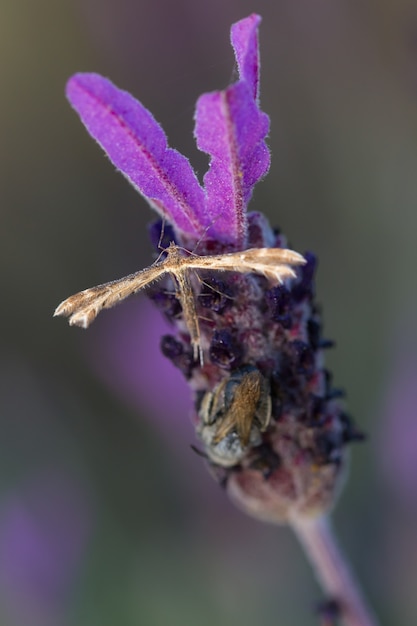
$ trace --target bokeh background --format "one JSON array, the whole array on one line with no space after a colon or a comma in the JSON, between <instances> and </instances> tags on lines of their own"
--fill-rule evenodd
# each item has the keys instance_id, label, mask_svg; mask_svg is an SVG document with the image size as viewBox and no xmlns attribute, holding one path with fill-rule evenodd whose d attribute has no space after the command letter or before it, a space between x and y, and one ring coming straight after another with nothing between
<instances>
[{"instance_id":1,"label":"bokeh background","mask_svg":"<svg viewBox=\"0 0 417 626\"><path fill-rule=\"evenodd\" d=\"M289 626L318 624L311 610L322 595L300 550L288 529L259 524L234 509L189 446L194 441L185 386L176 372L158 356L158 316L141 296L102 316L87 333L51 317L56 304L75 291L128 273L151 263L146 227L152 216L145 203L112 167L89 137L63 97L66 79L76 71L99 71L141 99L163 125L172 144L190 157L201 175L207 160L196 152L192 136L194 102L200 93L226 86L232 76L233 55L228 41L230 24L254 11L261 13L262 107L271 117L272 172L257 188L250 208L263 211L288 234L292 246L301 251L312 249L319 255L318 296L324 307L326 335L337 340L337 348L327 355L338 385L347 388L349 409L370 439L353 450L350 480L333 516L336 529L368 596L385 626L417 624L417 290L417 5L411 1L235 0L59 0L0 0L0 212L1 321L0 388L0 625L9 626L253 625Z\"/></svg>"}]
</instances>

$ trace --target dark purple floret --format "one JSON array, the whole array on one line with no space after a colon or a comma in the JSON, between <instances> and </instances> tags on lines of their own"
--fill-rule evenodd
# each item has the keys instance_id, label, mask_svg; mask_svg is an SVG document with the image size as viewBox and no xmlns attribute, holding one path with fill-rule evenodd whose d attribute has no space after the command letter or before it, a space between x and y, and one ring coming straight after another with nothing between
<instances>
[{"instance_id":1,"label":"dark purple floret","mask_svg":"<svg viewBox=\"0 0 417 626\"><path fill-rule=\"evenodd\" d=\"M190 378L194 364L191 349L184 346L184 343L172 335L164 335L161 339L161 351L177 368L181 370L185 378Z\"/></svg>"},{"instance_id":2,"label":"dark purple floret","mask_svg":"<svg viewBox=\"0 0 417 626\"><path fill-rule=\"evenodd\" d=\"M346 397L346 393L344 389L338 388L333 388L327 393L326 394L326 400L336 399L340 399Z\"/></svg>"},{"instance_id":3,"label":"dark purple floret","mask_svg":"<svg viewBox=\"0 0 417 626\"><path fill-rule=\"evenodd\" d=\"M204 308L209 309L216 313L221 314L232 305L234 297L234 290L232 285L223 280L217 279L213 277L206 277L202 283L202 287L199 296L199 304Z\"/></svg>"},{"instance_id":4,"label":"dark purple floret","mask_svg":"<svg viewBox=\"0 0 417 626\"><path fill-rule=\"evenodd\" d=\"M265 292L265 298L273 320L281 325L285 329L290 329L293 320L291 314L291 294L288 288L284 285L280 285Z\"/></svg>"},{"instance_id":5,"label":"dark purple floret","mask_svg":"<svg viewBox=\"0 0 417 626\"><path fill-rule=\"evenodd\" d=\"M236 338L227 330L214 331L209 351L211 361L223 369L232 369L238 367L242 361L242 353L243 351Z\"/></svg>"},{"instance_id":6,"label":"dark purple floret","mask_svg":"<svg viewBox=\"0 0 417 626\"><path fill-rule=\"evenodd\" d=\"M322 464L334 463L337 464L341 461L341 451L343 447L343 440L342 433L337 429L335 429L333 423L330 422L324 429L317 430L314 443L314 448L313 448L317 463Z\"/></svg>"},{"instance_id":7,"label":"dark purple floret","mask_svg":"<svg viewBox=\"0 0 417 626\"><path fill-rule=\"evenodd\" d=\"M160 291L160 289L154 288L151 290L149 290L148 296L155 304L160 311L166 316L169 321L173 321L181 315L182 311L181 305L175 294L171 292L165 291Z\"/></svg>"},{"instance_id":8,"label":"dark purple floret","mask_svg":"<svg viewBox=\"0 0 417 626\"><path fill-rule=\"evenodd\" d=\"M309 341L310 344L313 348L315 350L321 346L322 338L321 339L322 330L322 326L318 318L313 318L313 317L308 320L307 325L307 329Z\"/></svg>"},{"instance_id":9,"label":"dark purple floret","mask_svg":"<svg viewBox=\"0 0 417 626\"><path fill-rule=\"evenodd\" d=\"M168 358L172 360L176 359L184 354L184 347L182 342L178 341L174 336L170 335L164 335L161 339L161 349L164 355Z\"/></svg>"},{"instance_id":10,"label":"dark purple floret","mask_svg":"<svg viewBox=\"0 0 417 626\"><path fill-rule=\"evenodd\" d=\"M269 478L273 472L277 470L281 464L281 460L278 454L272 450L270 446L266 444L261 444L257 449L250 466L251 469L261 473L266 481Z\"/></svg>"},{"instance_id":11,"label":"dark purple floret","mask_svg":"<svg viewBox=\"0 0 417 626\"><path fill-rule=\"evenodd\" d=\"M314 297L314 276L317 266L317 258L312 252L308 252L303 255L307 262L300 270L300 275L301 279L294 286L292 290L292 297L296 302L300 302L304 299Z\"/></svg>"},{"instance_id":12,"label":"dark purple floret","mask_svg":"<svg viewBox=\"0 0 417 626\"><path fill-rule=\"evenodd\" d=\"M306 343L299 340L295 340L292 344L292 349L294 354L293 358L297 374L303 375L310 378L313 374L315 369L315 356L313 348Z\"/></svg>"},{"instance_id":13,"label":"dark purple floret","mask_svg":"<svg viewBox=\"0 0 417 626\"><path fill-rule=\"evenodd\" d=\"M327 626L337 626L338 623L342 614L342 608L339 602L335 599L327 599L319 604L316 608L316 613L320 619L320 623Z\"/></svg>"},{"instance_id":14,"label":"dark purple floret","mask_svg":"<svg viewBox=\"0 0 417 626\"><path fill-rule=\"evenodd\" d=\"M340 419L342 427L343 441L345 443L359 442L363 442L367 437L366 433L362 432L357 428L353 419L349 414L343 411L340 415Z\"/></svg>"},{"instance_id":15,"label":"dark purple floret","mask_svg":"<svg viewBox=\"0 0 417 626\"><path fill-rule=\"evenodd\" d=\"M324 398L316 395L312 393L306 406L306 423L310 426L321 426L325 422L326 416L325 414L326 402Z\"/></svg>"},{"instance_id":16,"label":"dark purple floret","mask_svg":"<svg viewBox=\"0 0 417 626\"><path fill-rule=\"evenodd\" d=\"M278 368L272 372L272 389L276 389L276 395L280 400L285 409L304 402L303 386L305 386L305 381L300 379L296 371L296 364L290 353L284 352L279 357L279 361Z\"/></svg>"}]
</instances>

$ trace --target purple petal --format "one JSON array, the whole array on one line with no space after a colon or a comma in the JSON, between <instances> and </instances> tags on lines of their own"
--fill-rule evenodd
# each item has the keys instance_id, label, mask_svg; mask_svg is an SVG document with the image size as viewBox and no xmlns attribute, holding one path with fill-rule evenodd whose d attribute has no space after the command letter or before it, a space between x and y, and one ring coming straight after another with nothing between
<instances>
[{"instance_id":1,"label":"purple petal","mask_svg":"<svg viewBox=\"0 0 417 626\"><path fill-rule=\"evenodd\" d=\"M66 94L71 104L80 116L89 133L93 136L106 152L112 162L161 215L167 218L176 229L194 237L200 237L204 231L204 193L187 159L175 150L168 148L165 134L150 112L128 93L119 89L108 80L96 74L77 74L68 81Z\"/></svg>"},{"instance_id":2,"label":"purple petal","mask_svg":"<svg viewBox=\"0 0 417 626\"><path fill-rule=\"evenodd\" d=\"M224 243L231 243L241 249L245 245L247 225L246 214L246 206L251 196L254 184L268 171L270 160L269 151L264 141L269 129L269 117L258 109L248 85L245 81L240 81L225 90L202 95L197 102L195 134L198 148L211 155L210 168L204 178L207 201L206 209L208 222L211 227L210 234L215 236Z\"/></svg>"},{"instance_id":3,"label":"purple petal","mask_svg":"<svg viewBox=\"0 0 417 626\"><path fill-rule=\"evenodd\" d=\"M252 93L254 99L258 102L259 96L259 67L260 69L258 38L258 27L261 21L261 17L257 14L253 14L248 17L232 25L231 32L231 42L234 49L236 59L238 66L240 79L246 81Z\"/></svg>"}]
</instances>

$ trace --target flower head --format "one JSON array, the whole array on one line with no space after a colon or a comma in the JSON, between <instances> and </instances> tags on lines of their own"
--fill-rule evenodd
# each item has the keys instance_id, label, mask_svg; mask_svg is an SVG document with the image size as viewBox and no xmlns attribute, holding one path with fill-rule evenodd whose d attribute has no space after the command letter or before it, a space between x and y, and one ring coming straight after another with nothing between
<instances>
[{"instance_id":1,"label":"flower head","mask_svg":"<svg viewBox=\"0 0 417 626\"><path fill-rule=\"evenodd\" d=\"M323 366L323 349L329 345L322 338L321 319L314 301L315 256L308 252L304 257L286 249L286 237L271 228L263 214L246 212L255 184L268 172L270 157L265 141L269 126L268 117L259 109L259 70L258 33L260 17L254 14L232 26L231 36L240 78L224 90L202 95L197 102L195 132L198 147L210 156L210 165L201 186L187 158L168 146L165 134L150 112L131 96L97 74L77 74L68 82L67 95L89 132L105 150L111 160L162 217L149 230L155 246L166 243L165 257L146 270L77 294L60 305L56 314L72 315L71 323L87 326L101 310L162 277L164 282L151 290L150 296L171 324L173 332L162 337L161 350L181 371L192 389L195 406L194 423L211 470L241 507L264 520L284 521L295 515L313 515L331 506L338 491L345 461L345 443L358 437L350 419L343 411L329 373ZM193 250L198 243L198 255L185 251L182 246Z\"/></svg>"}]
</instances>

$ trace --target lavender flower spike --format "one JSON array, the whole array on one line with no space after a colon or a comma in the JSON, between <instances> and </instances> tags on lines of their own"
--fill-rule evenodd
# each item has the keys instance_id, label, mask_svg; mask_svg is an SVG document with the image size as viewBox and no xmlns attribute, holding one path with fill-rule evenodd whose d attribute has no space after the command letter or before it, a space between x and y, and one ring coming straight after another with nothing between
<instances>
[{"instance_id":1,"label":"lavender flower spike","mask_svg":"<svg viewBox=\"0 0 417 626\"><path fill-rule=\"evenodd\" d=\"M148 110L128 93L117 88L108 80L96 74L76 74L67 82L67 97L74 108L79 114L88 131L104 149L112 162L161 215L176 226L177 231L198 239L203 234L206 224L204 208L204 193L187 159L177 151L167 147L166 135Z\"/></svg>"},{"instance_id":2,"label":"lavender flower spike","mask_svg":"<svg viewBox=\"0 0 417 626\"><path fill-rule=\"evenodd\" d=\"M68 82L67 95L90 133L106 151L110 159L169 224L158 221L150 230L155 249L164 234L165 255L148 268L118 280L83 291L63 301L54 314L69 316L70 323L87 327L100 311L153 283L151 297L171 324L172 333L161 338L161 350L185 376L194 397L194 428L209 469L235 503L244 511L260 520L291 525L310 557L329 598L337 604L344 626L374 626L375 622L363 602L343 558L334 543L327 516L339 494L347 466L348 444L362 438L344 410L340 391L333 387L331 374L324 366L324 350L332 344L323 337L320 313L315 301L314 277L317 263L313 253L302 255L286 249L286 238L272 230L263 214L246 212L255 184L268 172L270 157L265 141L270 120L259 108L259 60L257 32L261 17L252 15L232 26L231 36L240 78L224 90L202 95L196 104L195 133L198 147L210 155L210 166L202 189L187 159L168 147L164 133L150 113L131 96L96 74L78 74ZM198 241L198 254L185 251Z\"/></svg>"}]
</instances>

